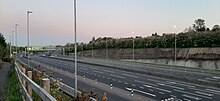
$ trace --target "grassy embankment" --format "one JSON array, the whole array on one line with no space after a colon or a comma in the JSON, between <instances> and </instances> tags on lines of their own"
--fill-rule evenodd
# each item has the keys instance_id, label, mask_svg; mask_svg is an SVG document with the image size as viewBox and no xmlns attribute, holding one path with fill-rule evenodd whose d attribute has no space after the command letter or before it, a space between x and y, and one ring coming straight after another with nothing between
<instances>
[{"instance_id":1,"label":"grassy embankment","mask_svg":"<svg viewBox=\"0 0 220 101\"><path fill-rule=\"evenodd\" d=\"M15 68L14 70L14 66L11 66L8 74L8 80L7 85L5 89L5 101L22 101L22 96L20 92L20 88L18 79L16 73Z\"/></svg>"}]
</instances>

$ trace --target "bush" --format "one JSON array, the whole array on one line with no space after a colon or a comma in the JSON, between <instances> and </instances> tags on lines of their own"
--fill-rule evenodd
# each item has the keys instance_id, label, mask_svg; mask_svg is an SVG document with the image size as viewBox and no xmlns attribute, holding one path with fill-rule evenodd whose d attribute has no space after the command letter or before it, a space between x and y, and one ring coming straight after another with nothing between
<instances>
[{"instance_id":1,"label":"bush","mask_svg":"<svg viewBox=\"0 0 220 101\"><path fill-rule=\"evenodd\" d=\"M8 78L8 83L6 88L5 91L5 101L22 101L22 97L21 96L19 82L17 77L15 71L14 67L12 66L10 69L8 76L9 80Z\"/></svg>"}]
</instances>

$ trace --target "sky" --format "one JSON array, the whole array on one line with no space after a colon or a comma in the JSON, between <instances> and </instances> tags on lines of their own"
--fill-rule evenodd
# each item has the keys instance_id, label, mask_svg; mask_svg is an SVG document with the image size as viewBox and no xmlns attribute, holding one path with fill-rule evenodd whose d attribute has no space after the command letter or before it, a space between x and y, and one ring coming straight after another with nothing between
<instances>
[{"instance_id":1,"label":"sky","mask_svg":"<svg viewBox=\"0 0 220 101\"><path fill-rule=\"evenodd\" d=\"M142 36L144 37L149 36L153 33L157 32L158 34L178 32L182 32L186 28L187 28L193 24L195 20L199 18L204 19L207 27L212 28L216 24L220 24L220 0L77 0L77 42L88 42L92 39L93 35L95 38L100 37L112 37L116 38L125 37ZM28 9L33 12L30 16L30 45L36 46L57 45L64 45L69 42L74 42L73 29L73 0L0 0L0 31L5 37L8 43L10 40L10 35L12 38L12 32L15 28L15 24L19 24L18 29L18 46L27 46L27 20L26 22ZM174 26L178 26L175 30Z\"/></svg>"}]
</instances>

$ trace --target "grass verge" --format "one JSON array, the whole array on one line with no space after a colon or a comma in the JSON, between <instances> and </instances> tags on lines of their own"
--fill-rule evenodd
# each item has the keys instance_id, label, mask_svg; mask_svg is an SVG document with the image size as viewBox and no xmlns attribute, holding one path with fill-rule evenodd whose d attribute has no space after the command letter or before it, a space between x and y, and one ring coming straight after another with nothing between
<instances>
[{"instance_id":1,"label":"grass verge","mask_svg":"<svg viewBox=\"0 0 220 101\"><path fill-rule=\"evenodd\" d=\"M7 85L5 89L5 101L22 101L22 97L20 96L22 96L20 92L20 88L18 79L16 75L15 70L13 66L12 67L11 65L10 70L8 74L8 80Z\"/></svg>"}]
</instances>

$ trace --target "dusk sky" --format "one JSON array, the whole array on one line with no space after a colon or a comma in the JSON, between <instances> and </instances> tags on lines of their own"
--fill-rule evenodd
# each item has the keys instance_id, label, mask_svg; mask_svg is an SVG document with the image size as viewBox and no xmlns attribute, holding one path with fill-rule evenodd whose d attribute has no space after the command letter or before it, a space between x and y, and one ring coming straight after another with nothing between
<instances>
[{"instance_id":1,"label":"dusk sky","mask_svg":"<svg viewBox=\"0 0 220 101\"><path fill-rule=\"evenodd\" d=\"M151 34L156 32L160 34L165 33L170 33L175 32L174 26L176 25L177 27L176 31L179 32L184 31L184 29L190 26L194 23L194 20L199 18L204 19L207 27L212 28L216 24L220 24L220 0L77 0L77 28L78 42L86 42L90 41L92 37L111 37L118 38L122 37L143 36L143 37L150 36ZM54 45L58 44L63 45L69 42L73 42L73 0L0 0L0 31L6 38L8 43L15 24L19 24L18 31L18 45L24 46L27 45L26 17L27 10L34 12L30 16L30 45L38 46L41 45L45 46L48 45Z\"/></svg>"}]
</instances>

